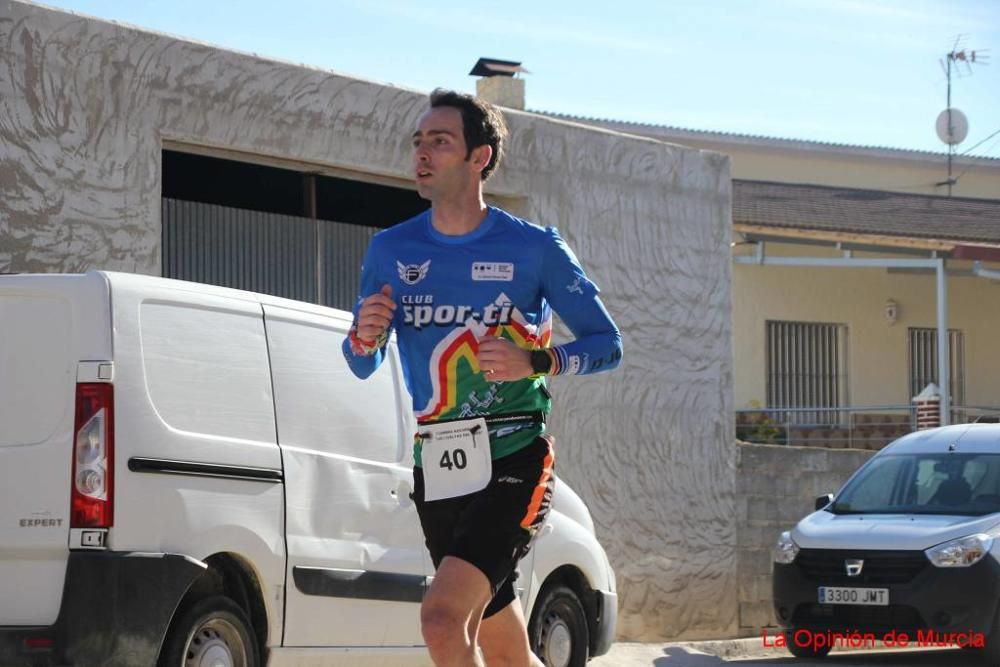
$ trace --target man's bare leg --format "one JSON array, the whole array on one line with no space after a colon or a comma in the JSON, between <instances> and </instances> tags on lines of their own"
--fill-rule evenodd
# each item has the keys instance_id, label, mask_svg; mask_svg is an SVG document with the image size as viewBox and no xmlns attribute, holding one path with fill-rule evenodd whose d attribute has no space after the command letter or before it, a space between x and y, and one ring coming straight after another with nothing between
<instances>
[{"instance_id":1,"label":"man's bare leg","mask_svg":"<svg viewBox=\"0 0 1000 667\"><path fill-rule=\"evenodd\" d=\"M483 612L491 597L490 583L484 573L466 561L450 556L443 558L421 606L421 623L422 633L432 659L437 667L485 667L475 648Z\"/></svg>"},{"instance_id":2,"label":"man's bare leg","mask_svg":"<svg viewBox=\"0 0 1000 667\"><path fill-rule=\"evenodd\" d=\"M519 600L515 599L512 603L499 612L481 622L479 633L479 644L483 652L488 667L544 667L542 662L531 652L525 621Z\"/></svg>"}]
</instances>

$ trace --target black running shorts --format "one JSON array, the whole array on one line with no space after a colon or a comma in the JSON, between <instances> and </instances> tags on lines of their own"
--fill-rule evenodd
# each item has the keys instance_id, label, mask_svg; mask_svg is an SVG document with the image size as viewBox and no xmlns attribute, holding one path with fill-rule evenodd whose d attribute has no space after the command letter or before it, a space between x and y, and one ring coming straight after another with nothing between
<instances>
[{"instance_id":1,"label":"black running shorts","mask_svg":"<svg viewBox=\"0 0 1000 667\"><path fill-rule=\"evenodd\" d=\"M414 467L414 498L428 549L436 569L445 556L457 557L471 564L483 572L489 581L493 596L484 613L484 619L502 610L515 599L514 585L516 564L528 551L532 540L548 514L554 485L554 454L550 437L543 436L535 439L530 445L507 456L492 461L492 477L486 488L469 495L433 501L424 501L424 482L422 468Z\"/></svg>"}]
</instances>

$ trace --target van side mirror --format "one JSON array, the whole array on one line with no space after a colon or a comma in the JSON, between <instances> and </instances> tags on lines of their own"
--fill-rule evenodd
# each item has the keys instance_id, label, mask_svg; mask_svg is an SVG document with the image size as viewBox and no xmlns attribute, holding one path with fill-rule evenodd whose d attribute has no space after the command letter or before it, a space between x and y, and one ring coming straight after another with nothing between
<instances>
[{"instance_id":1,"label":"van side mirror","mask_svg":"<svg viewBox=\"0 0 1000 667\"><path fill-rule=\"evenodd\" d=\"M824 495L820 496L815 499L814 507L816 511L823 509L833 502L834 496L829 493Z\"/></svg>"}]
</instances>

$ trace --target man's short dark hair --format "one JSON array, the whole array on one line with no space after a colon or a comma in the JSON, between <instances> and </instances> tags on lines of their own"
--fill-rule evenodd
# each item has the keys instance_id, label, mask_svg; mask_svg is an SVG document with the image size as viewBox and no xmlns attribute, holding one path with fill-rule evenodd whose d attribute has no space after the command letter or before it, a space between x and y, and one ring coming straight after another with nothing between
<instances>
[{"instance_id":1,"label":"man's short dark hair","mask_svg":"<svg viewBox=\"0 0 1000 667\"><path fill-rule=\"evenodd\" d=\"M496 107L471 95L460 93L455 91L437 88L430 95L430 108L451 107L458 109L462 116L464 138L467 148L466 160L471 154L472 150L484 145L489 145L492 149L492 157L481 173L481 179L485 181L493 172L501 160L508 131L502 115Z\"/></svg>"}]
</instances>

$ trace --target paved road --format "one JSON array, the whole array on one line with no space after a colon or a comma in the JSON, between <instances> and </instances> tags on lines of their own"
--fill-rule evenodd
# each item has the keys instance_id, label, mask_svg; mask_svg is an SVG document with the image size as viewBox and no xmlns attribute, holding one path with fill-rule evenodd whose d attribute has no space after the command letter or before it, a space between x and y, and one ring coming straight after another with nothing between
<instances>
[{"instance_id":1,"label":"paved road","mask_svg":"<svg viewBox=\"0 0 1000 667\"><path fill-rule=\"evenodd\" d=\"M721 667L731 665L742 665L748 667L922 667L938 666L947 667L973 666L988 667L974 651L963 651L958 649L916 650L835 651L822 660L808 660L791 657L784 649L758 649L754 655L735 655L727 657L706 654L689 644L670 644L663 646L647 644L619 644L614 646L609 654L588 662L588 667Z\"/></svg>"}]
</instances>

